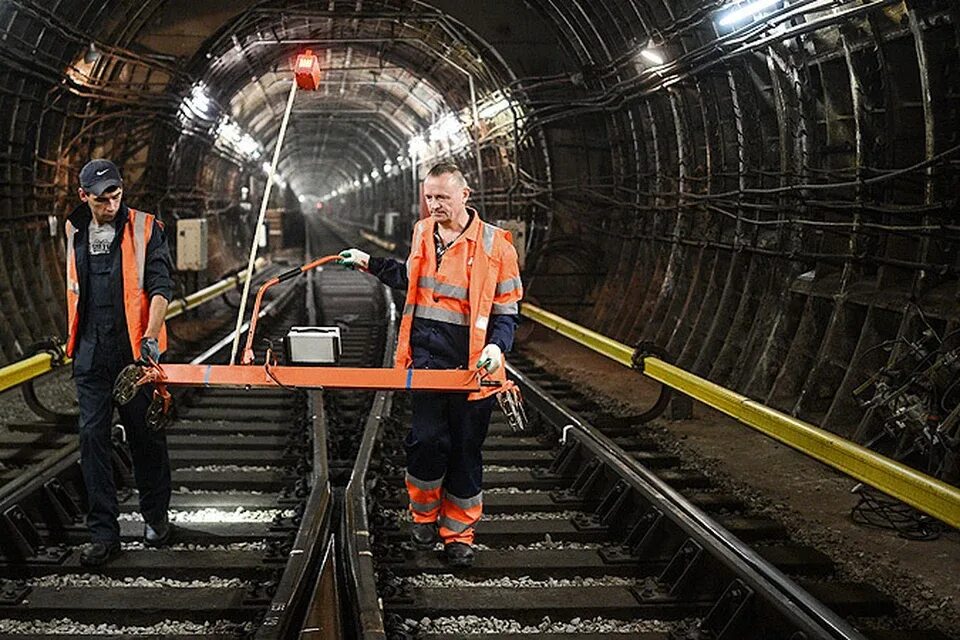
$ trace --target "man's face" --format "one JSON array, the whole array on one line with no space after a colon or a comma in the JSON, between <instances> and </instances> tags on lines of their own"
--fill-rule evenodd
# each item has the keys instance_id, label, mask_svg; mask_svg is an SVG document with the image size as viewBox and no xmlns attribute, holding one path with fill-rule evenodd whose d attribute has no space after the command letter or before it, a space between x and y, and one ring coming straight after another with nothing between
<instances>
[{"instance_id":1,"label":"man's face","mask_svg":"<svg viewBox=\"0 0 960 640\"><path fill-rule=\"evenodd\" d=\"M118 187L107 191L98 196L85 192L81 187L79 190L79 196L82 201L88 204L94 218L98 224L104 224L113 221L120 207L122 196L122 187Z\"/></svg>"},{"instance_id":2,"label":"man's face","mask_svg":"<svg viewBox=\"0 0 960 640\"><path fill-rule=\"evenodd\" d=\"M439 176L428 176L424 181L424 195L429 213L437 222L442 224L457 220L466 214L465 206L470 193L470 188L460 185L458 179L454 174L444 174Z\"/></svg>"}]
</instances>

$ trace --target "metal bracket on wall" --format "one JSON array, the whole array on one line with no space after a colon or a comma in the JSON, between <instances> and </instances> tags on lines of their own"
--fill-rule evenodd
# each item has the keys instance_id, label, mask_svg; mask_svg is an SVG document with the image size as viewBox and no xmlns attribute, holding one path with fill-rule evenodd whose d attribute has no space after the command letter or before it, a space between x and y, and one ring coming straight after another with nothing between
<instances>
[{"instance_id":1,"label":"metal bracket on wall","mask_svg":"<svg viewBox=\"0 0 960 640\"><path fill-rule=\"evenodd\" d=\"M41 401L36 392L34 385L36 378L32 378L21 384L21 391L24 401L31 410L44 421L59 425L73 425L77 419L78 415L58 412L49 408ZM24 357L31 357L40 353L46 353L50 355L50 368L54 369L60 367L66 362L66 358L63 344L58 338L54 337L32 345L28 350Z\"/></svg>"},{"instance_id":2,"label":"metal bracket on wall","mask_svg":"<svg viewBox=\"0 0 960 640\"><path fill-rule=\"evenodd\" d=\"M673 389L667 385L661 385L660 395L654 406L636 418L638 422L647 422L663 414L669 407L670 411L669 418L675 420L688 419L692 418L692 399L684 394L680 393L675 394ZM644 373L644 357L653 356L667 362L673 363L672 358L666 349L650 341L641 341L636 344L631 359L633 368L641 373Z\"/></svg>"}]
</instances>

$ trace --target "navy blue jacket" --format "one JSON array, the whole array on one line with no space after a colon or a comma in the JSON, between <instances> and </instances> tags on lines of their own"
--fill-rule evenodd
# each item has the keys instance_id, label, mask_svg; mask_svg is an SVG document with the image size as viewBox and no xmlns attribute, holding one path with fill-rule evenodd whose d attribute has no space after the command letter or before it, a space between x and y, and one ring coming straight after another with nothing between
<instances>
[{"instance_id":1,"label":"navy blue jacket","mask_svg":"<svg viewBox=\"0 0 960 640\"><path fill-rule=\"evenodd\" d=\"M163 228L156 220L146 252L144 276L144 289L151 300L157 294L170 301L173 295L172 267L169 249ZM88 235L92 214L87 204L82 203L67 217L76 230L74 238L79 286L78 327L78 336L83 336L90 287L88 263L89 256ZM121 230L129 217L129 207L122 202L114 221L117 231L111 249L113 253L113 265L111 271L111 285L116 316L120 320L117 324L118 340L126 357L125 361L133 361L135 355L130 353L130 342L127 335L122 276L123 270L120 246L122 238ZM89 368L91 363L74 363L81 370Z\"/></svg>"},{"instance_id":2,"label":"navy blue jacket","mask_svg":"<svg viewBox=\"0 0 960 640\"><path fill-rule=\"evenodd\" d=\"M468 363L469 351L469 327L423 318L413 317L410 338L414 369L439 369L474 368L477 363ZM390 288L406 291L408 287L408 277L405 263L391 258L373 257L369 258L368 270ZM518 315L491 314L489 323L486 344L496 344L504 354L512 349L515 331L518 321Z\"/></svg>"}]
</instances>

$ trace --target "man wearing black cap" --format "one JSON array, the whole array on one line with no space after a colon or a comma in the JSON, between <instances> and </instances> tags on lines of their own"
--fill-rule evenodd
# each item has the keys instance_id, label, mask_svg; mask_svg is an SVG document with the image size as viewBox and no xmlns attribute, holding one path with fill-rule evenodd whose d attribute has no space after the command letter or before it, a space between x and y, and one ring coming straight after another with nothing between
<instances>
[{"instance_id":1,"label":"man wearing black cap","mask_svg":"<svg viewBox=\"0 0 960 640\"><path fill-rule=\"evenodd\" d=\"M137 359L158 361L166 343L164 318L172 290L170 256L162 225L150 214L132 209L123 202L123 181L115 163L101 159L89 162L81 169L79 195L82 204L71 213L66 222L67 260L66 268L68 323L67 355L72 357L78 394L81 465L89 503L87 521L92 541L81 550L80 563L91 567L103 564L120 551L119 510L113 472L111 438L113 384L120 370ZM171 490L169 459L164 431L150 430L145 419L151 397L143 389L133 401L119 408L120 418L131 451L141 510L145 523L144 541L156 547L168 542L171 528L167 516Z\"/></svg>"}]
</instances>

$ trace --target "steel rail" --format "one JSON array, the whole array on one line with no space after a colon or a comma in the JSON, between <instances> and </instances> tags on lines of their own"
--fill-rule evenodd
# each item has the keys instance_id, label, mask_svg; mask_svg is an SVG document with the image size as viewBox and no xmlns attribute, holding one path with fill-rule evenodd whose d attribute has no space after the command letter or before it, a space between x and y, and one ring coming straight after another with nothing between
<instances>
[{"instance_id":1,"label":"steel rail","mask_svg":"<svg viewBox=\"0 0 960 640\"><path fill-rule=\"evenodd\" d=\"M27 493L36 489L37 483L56 477L65 467L76 463L79 458L79 442L75 440L60 448L50 456L45 458L26 473L22 474L0 486L0 505L19 500ZM192 361L193 364L202 364L228 345L233 336L231 331L227 336ZM290 297L286 294L275 299L260 312L262 317L271 313L278 307L286 304ZM241 333L246 332L246 327L241 327Z\"/></svg>"},{"instance_id":2,"label":"steel rail","mask_svg":"<svg viewBox=\"0 0 960 640\"><path fill-rule=\"evenodd\" d=\"M71 362L69 357L59 356L51 351L37 354L0 368L0 393L9 389L33 380ZM247 271L242 271L191 294L185 298L172 301L169 305L165 319L169 320L200 306L216 298L245 281ZM266 260L260 259L255 267L258 272L266 265Z\"/></svg>"},{"instance_id":3,"label":"steel rail","mask_svg":"<svg viewBox=\"0 0 960 640\"><path fill-rule=\"evenodd\" d=\"M873 487L955 528L960 528L960 489L811 424L790 416L654 357L641 354L632 348L550 312L530 304L522 304L521 315L625 366L640 369L645 375L689 396L784 444L849 476Z\"/></svg>"},{"instance_id":4,"label":"steel rail","mask_svg":"<svg viewBox=\"0 0 960 640\"><path fill-rule=\"evenodd\" d=\"M344 547L346 587L355 625L354 629L358 640L386 640L386 634L382 606L379 598L371 545L367 507L367 490L366 481L374 449L381 432L383 419L390 415L393 395L391 391L381 391L376 394L363 434L356 461L345 492L342 540ZM386 347L382 363L385 368L393 364L393 345L396 339L397 327L397 310L389 289L383 285L382 290L386 304L387 335L384 343Z\"/></svg>"},{"instance_id":5,"label":"steel rail","mask_svg":"<svg viewBox=\"0 0 960 640\"><path fill-rule=\"evenodd\" d=\"M578 416L555 401L540 387L508 362L508 373L523 390L525 399L550 421L561 434L564 444L570 447L574 441L579 442L610 467L620 477L628 481L632 488L688 536L697 542L716 560L747 585L808 637L829 640L865 640L864 636L841 617L824 605L674 489L637 461L610 439Z\"/></svg>"}]
</instances>

